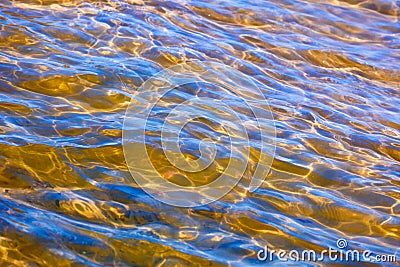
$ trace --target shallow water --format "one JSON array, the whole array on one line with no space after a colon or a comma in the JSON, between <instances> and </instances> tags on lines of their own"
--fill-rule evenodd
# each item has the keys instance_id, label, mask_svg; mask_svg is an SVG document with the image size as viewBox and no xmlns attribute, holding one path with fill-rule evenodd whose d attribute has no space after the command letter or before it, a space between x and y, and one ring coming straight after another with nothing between
<instances>
[{"instance_id":1,"label":"shallow water","mask_svg":"<svg viewBox=\"0 0 400 267\"><path fill-rule=\"evenodd\" d=\"M266 245L276 249L312 249L319 251L336 246L337 239L344 238L352 249L369 250L376 254L396 254L399 260L400 230L400 2L377 0L301 1L191 1L187 0L65 1L50 0L0 1L0 116L0 184L2 191L0 198L0 255L4 266L248 266L268 264L258 261L256 253ZM210 60L231 66L254 78L267 98L275 120L277 139L275 158L263 186L251 194L241 184L219 201L198 208L180 208L167 205L152 198L133 182L124 159L121 140L123 119L133 92L146 80L161 70L193 59ZM200 138L216 132L217 127L199 128L195 124L187 131ZM168 173L164 159L154 152L152 160L161 172ZM293 263L294 266L328 265L329 258L323 263ZM147 146L157 151L157 133ZM175 97L185 99L186 93L177 89ZM217 159L223 167L227 160L222 153ZM246 110L232 100L244 115ZM209 88L207 92L212 96L214 88Z\"/></svg>"}]
</instances>

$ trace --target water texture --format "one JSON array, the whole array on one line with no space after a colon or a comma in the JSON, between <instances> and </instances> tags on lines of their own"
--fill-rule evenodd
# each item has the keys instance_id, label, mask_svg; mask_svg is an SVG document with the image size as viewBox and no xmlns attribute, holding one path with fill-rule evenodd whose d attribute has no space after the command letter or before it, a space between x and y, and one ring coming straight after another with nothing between
<instances>
[{"instance_id":1,"label":"water texture","mask_svg":"<svg viewBox=\"0 0 400 267\"><path fill-rule=\"evenodd\" d=\"M334 246L339 238L347 239L350 248L395 255L399 260L400 229L400 2L381 0L271 1L229 0L211 1L177 0L75 1L39 0L14 1L0 0L0 243L1 266L250 266L267 264L257 260L257 251L266 245L276 249L312 249L319 251ZM232 67L253 78L263 91L275 119L277 142L275 158L268 176L259 190L249 194L242 183L220 201L198 208L178 208L161 203L148 195L133 182L124 158L121 139L123 119L133 92L147 79L164 69L194 59L215 61ZM156 130L147 143L154 164L167 179L176 176L158 152L159 139ZM200 127L194 123L186 132L200 138L224 135L216 125ZM170 99L185 99L195 86L175 90ZM228 147L221 146L217 155L218 167L225 166ZM202 85L207 96L218 98L217 88ZM329 261L322 263L293 263L293 266L329 266ZM245 117L247 111L233 98L230 103ZM257 146L251 143L250 163L257 154ZM216 171L210 170L204 177L212 179ZM162 124L155 119L153 125L156 129ZM367 263L352 263L363 267Z\"/></svg>"}]
</instances>

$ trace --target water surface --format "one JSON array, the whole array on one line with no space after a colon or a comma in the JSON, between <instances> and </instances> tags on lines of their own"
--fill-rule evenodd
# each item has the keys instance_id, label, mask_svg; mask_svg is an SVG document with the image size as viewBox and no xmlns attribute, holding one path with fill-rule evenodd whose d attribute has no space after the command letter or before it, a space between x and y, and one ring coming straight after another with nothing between
<instances>
[{"instance_id":1,"label":"water surface","mask_svg":"<svg viewBox=\"0 0 400 267\"><path fill-rule=\"evenodd\" d=\"M256 252L266 244L275 249L312 249L319 251L334 246L339 238L345 238L353 249L368 249L377 254L398 254L400 221L400 5L398 1L375 0L303 1L248 1L133 0L119 1L0 0L0 187L0 255L5 266L242 266L267 265L257 260ZM123 118L133 93L147 79L161 70L193 59L211 60L231 66L255 79L268 100L275 119L277 134L276 154L269 174L261 188L253 193L246 192L241 184L220 201L202 207L187 209L169 206L153 199L133 183L124 159L121 140ZM218 128L199 128L195 126L187 130L200 138L214 133ZM154 152L153 162L167 175L164 159ZM177 90L175 97L186 98L185 90ZM295 263L295 266L312 266L318 263ZM156 149L157 142L149 142L149 149ZM226 160L221 154L218 159L222 166ZM232 100L243 113L240 102Z\"/></svg>"}]
</instances>

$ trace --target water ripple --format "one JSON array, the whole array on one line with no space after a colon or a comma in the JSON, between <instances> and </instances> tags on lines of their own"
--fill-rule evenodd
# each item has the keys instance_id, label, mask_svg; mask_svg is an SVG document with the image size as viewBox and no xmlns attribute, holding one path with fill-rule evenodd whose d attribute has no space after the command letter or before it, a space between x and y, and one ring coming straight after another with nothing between
<instances>
[{"instance_id":1,"label":"water ripple","mask_svg":"<svg viewBox=\"0 0 400 267\"><path fill-rule=\"evenodd\" d=\"M400 48L399 27L400 6L398 1L373 0L307 1L198 1L128 0L124 1L44 0L14 1L0 0L0 184L2 193L0 197L0 254L5 265L54 266L80 265L89 266L252 266L259 264L255 253L266 244L276 249L311 249L321 251L329 246L336 247L336 240L345 237L353 248L387 254L398 254L399 235L400 119ZM242 183L222 200L203 207L185 209L166 206L152 199L130 181L121 146L122 122L132 94L147 79L161 70L194 59L217 61L231 66L252 77L267 97L276 122L278 148L272 168L261 189L247 194ZM156 152L158 148L157 129L161 124L155 119L155 129L149 141L153 161L167 177L175 175ZM187 128L187 136L204 137L218 130L217 126ZM198 87L176 90L170 99L183 100ZM232 101L241 115L246 117L246 111L239 102ZM253 143L250 158L255 161L259 148ZM205 93L218 97L211 87ZM219 162L223 167L227 159L221 155Z\"/></svg>"}]
</instances>

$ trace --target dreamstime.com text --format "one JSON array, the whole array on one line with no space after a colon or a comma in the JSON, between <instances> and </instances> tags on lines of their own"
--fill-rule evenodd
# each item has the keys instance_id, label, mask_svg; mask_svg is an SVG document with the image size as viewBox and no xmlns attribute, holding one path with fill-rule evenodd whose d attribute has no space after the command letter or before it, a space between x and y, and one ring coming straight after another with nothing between
<instances>
[{"instance_id":1,"label":"dreamstime.com text","mask_svg":"<svg viewBox=\"0 0 400 267\"><path fill-rule=\"evenodd\" d=\"M301 261L308 262L321 262L325 261L336 262L373 262L377 263L396 262L397 260L396 255L384 254L374 254L368 250L362 250L364 251L347 249L348 244L346 239L339 239L336 243L336 248L329 247L329 248L321 251L320 253L313 250L301 250L303 251L295 250L275 250L271 249L266 246L262 249L258 251L257 256L258 260L263 261L290 261L297 262Z\"/></svg>"}]
</instances>

